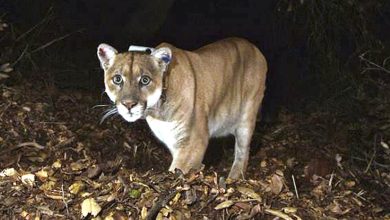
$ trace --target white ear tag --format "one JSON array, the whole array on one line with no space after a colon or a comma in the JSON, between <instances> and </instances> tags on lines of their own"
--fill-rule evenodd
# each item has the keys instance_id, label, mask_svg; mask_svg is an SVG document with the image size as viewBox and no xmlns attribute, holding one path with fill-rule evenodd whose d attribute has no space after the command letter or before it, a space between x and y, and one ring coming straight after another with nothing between
<instances>
[{"instance_id":1,"label":"white ear tag","mask_svg":"<svg viewBox=\"0 0 390 220\"><path fill-rule=\"evenodd\" d=\"M146 52L151 53L155 50L154 48L141 46L131 45L128 50L128 51L141 52Z\"/></svg>"}]
</instances>

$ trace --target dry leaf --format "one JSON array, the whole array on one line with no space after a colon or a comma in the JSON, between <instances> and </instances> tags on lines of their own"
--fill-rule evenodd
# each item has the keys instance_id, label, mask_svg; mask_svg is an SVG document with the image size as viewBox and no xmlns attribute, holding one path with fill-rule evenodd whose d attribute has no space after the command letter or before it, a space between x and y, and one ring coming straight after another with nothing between
<instances>
[{"instance_id":1,"label":"dry leaf","mask_svg":"<svg viewBox=\"0 0 390 220\"><path fill-rule=\"evenodd\" d=\"M109 202L110 202L116 199L117 197L117 193L115 193L117 192L113 193L107 197L106 201Z\"/></svg>"},{"instance_id":2,"label":"dry leaf","mask_svg":"<svg viewBox=\"0 0 390 220\"><path fill-rule=\"evenodd\" d=\"M56 183L53 181L48 181L44 183L38 188L44 191L49 191L53 189Z\"/></svg>"},{"instance_id":3,"label":"dry leaf","mask_svg":"<svg viewBox=\"0 0 390 220\"><path fill-rule=\"evenodd\" d=\"M250 198L255 199L259 201L261 201L261 199L260 195L253 191L255 190L248 188L240 186L238 186L237 189L240 193Z\"/></svg>"},{"instance_id":4,"label":"dry leaf","mask_svg":"<svg viewBox=\"0 0 390 220\"><path fill-rule=\"evenodd\" d=\"M23 210L20 214L21 217L26 218L29 216L29 213Z\"/></svg>"},{"instance_id":5,"label":"dry leaf","mask_svg":"<svg viewBox=\"0 0 390 220\"><path fill-rule=\"evenodd\" d=\"M343 211L342 210L339 203L335 202L334 202L328 206L329 210L334 213L337 214L342 214Z\"/></svg>"},{"instance_id":6,"label":"dry leaf","mask_svg":"<svg viewBox=\"0 0 390 220\"><path fill-rule=\"evenodd\" d=\"M163 208L160 210L160 213L165 217L167 217L171 212L172 214L173 210L167 206Z\"/></svg>"},{"instance_id":7,"label":"dry leaf","mask_svg":"<svg viewBox=\"0 0 390 220\"><path fill-rule=\"evenodd\" d=\"M276 174L273 174L271 178L271 182L270 185L271 191L272 193L277 195L278 194L282 191L283 185L283 178L280 176Z\"/></svg>"},{"instance_id":8,"label":"dry leaf","mask_svg":"<svg viewBox=\"0 0 390 220\"><path fill-rule=\"evenodd\" d=\"M31 108L27 106L23 106L22 109L27 112L30 112L31 110Z\"/></svg>"},{"instance_id":9,"label":"dry leaf","mask_svg":"<svg viewBox=\"0 0 390 220\"><path fill-rule=\"evenodd\" d=\"M0 72L8 73L12 71L13 71L13 69L10 65L10 63L6 63L0 66Z\"/></svg>"},{"instance_id":10,"label":"dry leaf","mask_svg":"<svg viewBox=\"0 0 390 220\"><path fill-rule=\"evenodd\" d=\"M147 209L144 205L144 207L142 207L141 212L141 219L146 219L148 212L147 213Z\"/></svg>"},{"instance_id":11,"label":"dry leaf","mask_svg":"<svg viewBox=\"0 0 390 220\"><path fill-rule=\"evenodd\" d=\"M157 214L156 219L157 220L164 220L163 214L161 212Z\"/></svg>"},{"instance_id":12,"label":"dry leaf","mask_svg":"<svg viewBox=\"0 0 390 220\"><path fill-rule=\"evenodd\" d=\"M48 176L48 172L42 169L42 170L39 171L35 173L36 176L42 181L43 181L48 178L49 174Z\"/></svg>"},{"instance_id":13,"label":"dry leaf","mask_svg":"<svg viewBox=\"0 0 390 220\"><path fill-rule=\"evenodd\" d=\"M0 172L0 177L11 177L16 175L19 173L13 168L7 168L3 170Z\"/></svg>"},{"instance_id":14,"label":"dry leaf","mask_svg":"<svg viewBox=\"0 0 390 220\"><path fill-rule=\"evenodd\" d=\"M347 181L344 183L347 188L351 188L355 186L356 184L356 182L352 180L351 181Z\"/></svg>"},{"instance_id":15,"label":"dry leaf","mask_svg":"<svg viewBox=\"0 0 390 220\"><path fill-rule=\"evenodd\" d=\"M22 175L21 179L22 183L30 187L33 187L35 183L35 175L33 174L24 174L26 175Z\"/></svg>"},{"instance_id":16,"label":"dry leaf","mask_svg":"<svg viewBox=\"0 0 390 220\"><path fill-rule=\"evenodd\" d=\"M283 211L284 212L288 214L291 213L296 213L297 212L297 208L293 207L286 207L282 209Z\"/></svg>"},{"instance_id":17,"label":"dry leaf","mask_svg":"<svg viewBox=\"0 0 390 220\"><path fill-rule=\"evenodd\" d=\"M85 168L85 165L78 162L72 162L70 165L72 171L79 171Z\"/></svg>"},{"instance_id":18,"label":"dry leaf","mask_svg":"<svg viewBox=\"0 0 390 220\"><path fill-rule=\"evenodd\" d=\"M236 202L234 205L239 208L244 210L248 210L247 211L251 209L252 207L252 205L246 202Z\"/></svg>"},{"instance_id":19,"label":"dry leaf","mask_svg":"<svg viewBox=\"0 0 390 220\"><path fill-rule=\"evenodd\" d=\"M285 214L277 210L267 209L264 210L264 211L269 214L276 216L285 220L293 220L292 218Z\"/></svg>"},{"instance_id":20,"label":"dry leaf","mask_svg":"<svg viewBox=\"0 0 390 220\"><path fill-rule=\"evenodd\" d=\"M216 210L225 209L223 208L228 208L234 204L235 203L231 200L226 200L228 201L225 201L217 205L214 209Z\"/></svg>"},{"instance_id":21,"label":"dry leaf","mask_svg":"<svg viewBox=\"0 0 390 220\"><path fill-rule=\"evenodd\" d=\"M181 196L181 193L177 193L173 199L171 200L171 204L176 204L179 200Z\"/></svg>"},{"instance_id":22,"label":"dry leaf","mask_svg":"<svg viewBox=\"0 0 390 220\"><path fill-rule=\"evenodd\" d=\"M386 142L382 141L380 143L382 147L386 149L390 149L388 144Z\"/></svg>"},{"instance_id":23,"label":"dry leaf","mask_svg":"<svg viewBox=\"0 0 390 220\"><path fill-rule=\"evenodd\" d=\"M77 194L85 188L85 186L84 182L80 181L78 181L74 182L71 186L69 186L68 190L69 188L70 193L75 194Z\"/></svg>"},{"instance_id":24,"label":"dry leaf","mask_svg":"<svg viewBox=\"0 0 390 220\"><path fill-rule=\"evenodd\" d=\"M0 80L9 78L9 75L1 73L0 74Z\"/></svg>"},{"instance_id":25,"label":"dry leaf","mask_svg":"<svg viewBox=\"0 0 390 220\"><path fill-rule=\"evenodd\" d=\"M82 202L81 207L82 217L85 217L89 215L87 214L90 214L95 217L98 215L101 210L101 209L100 205L96 202L94 198L90 198L86 199Z\"/></svg>"},{"instance_id":26,"label":"dry leaf","mask_svg":"<svg viewBox=\"0 0 390 220\"><path fill-rule=\"evenodd\" d=\"M60 160L56 160L52 165L52 167L57 169L61 168L62 165Z\"/></svg>"},{"instance_id":27,"label":"dry leaf","mask_svg":"<svg viewBox=\"0 0 390 220\"><path fill-rule=\"evenodd\" d=\"M313 189L310 193L318 199L323 198L328 190L329 186L323 183L320 184L314 188Z\"/></svg>"},{"instance_id":28,"label":"dry leaf","mask_svg":"<svg viewBox=\"0 0 390 220\"><path fill-rule=\"evenodd\" d=\"M65 199L62 195L62 193L58 191L45 191L45 196L47 196L49 198L56 200L61 200Z\"/></svg>"},{"instance_id":29,"label":"dry leaf","mask_svg":"<svg viewBox=\"0 0 390 220\"><path fill-rule=\"evenodd\" d=\"M122 211L115 211L115 214L114 212L110 212L109 215L108 215L103 219L106 220L129 220L133 218L128 218L126 214Z\"/></svg>"}]
</instances>

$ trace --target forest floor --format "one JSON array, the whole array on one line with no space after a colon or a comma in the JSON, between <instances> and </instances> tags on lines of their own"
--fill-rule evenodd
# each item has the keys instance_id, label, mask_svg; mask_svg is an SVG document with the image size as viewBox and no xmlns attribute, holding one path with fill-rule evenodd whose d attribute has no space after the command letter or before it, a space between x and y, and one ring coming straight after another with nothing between
<instances>
[{"instance_id":1,"label":"forest floor","mask_svg":"<svg viewBox=\"0 0 390 220\"><path fill-rule=\"evenodd\" d=\"M211 142L203 170L185 175L167 172L171 158L164 146L156 140L145 122L127 123L118 116L99 124L104 108L92 108L96 105L104 104L99 93L71 90L58 90L46 87L37 82L25 82L17 86L0 85L0 219L197 219L390 219L390 170L380 168L387 166L366 158L355 158L362 164L352 163L347 134L339 118L327 112L301 113L281 112L278 122L271 125L259 125L253 138L249 166L245 180L233 181L226 179L233 157L232 139ZM383 148L389 145L383 142Z\"/></svg>"}]
</instances>

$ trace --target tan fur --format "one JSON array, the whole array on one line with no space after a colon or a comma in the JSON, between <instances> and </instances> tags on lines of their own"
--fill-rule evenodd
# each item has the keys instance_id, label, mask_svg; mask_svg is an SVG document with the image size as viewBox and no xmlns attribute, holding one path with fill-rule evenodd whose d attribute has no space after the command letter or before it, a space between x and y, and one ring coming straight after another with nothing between
<instances>
[{"instance_id":1,"label":"tan fur","mask_svg":"<svg viewBox=\"0 0 390 220\"><path fill-rule=\"evenodd\" d=\"M254 45L245 40L237 38L228 38L203 47L194 51L186 51L165 43L161 44L156 48L169 48L172 52L172 58L169 64L165 65L163 61L145 53L133 52L118 53L114 51L115 55L106 66L102 65L105 70L105 80L106 90L118 107L124 99L138 103L134 108L139 108L142 114L157 137L166 144L172 154L173 160L169 169L172 172L176 167L186 173L192 168L200 168L208 144L209 138L233 134L236 138L234 162L228 177L236 179L244 176L248 162L250 141L255 127L256 117L264 95L267 66L265 58ZM139 86L139 78L142 73L150 76L152 80L147 88ZM120 88L112 83L112 77L119 72L123 75L124 85ZM153 94L160 97L160 90L164 97L159 99L158 103L148 107L148 98Z\"/></svg>"}]
</instances>

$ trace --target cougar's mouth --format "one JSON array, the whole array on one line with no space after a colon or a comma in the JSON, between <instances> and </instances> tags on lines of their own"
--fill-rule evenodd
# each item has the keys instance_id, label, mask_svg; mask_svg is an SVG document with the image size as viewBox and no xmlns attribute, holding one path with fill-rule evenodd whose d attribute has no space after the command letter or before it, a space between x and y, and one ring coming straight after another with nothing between
<instances>
[{"instance_id":1,"label":"cougar's mouth","mask_svg":"<svg viewBox=\"0 0 390 220\"><path fill-rule=\"evenodd\" d=\"M137 105L130 109L129 109L122 104L118 104L117 106L118 112L125 120L129 122L133 122L143 117L144 116L145 106L140 103L137 104Z\"/></svg>"}]
</instances>

